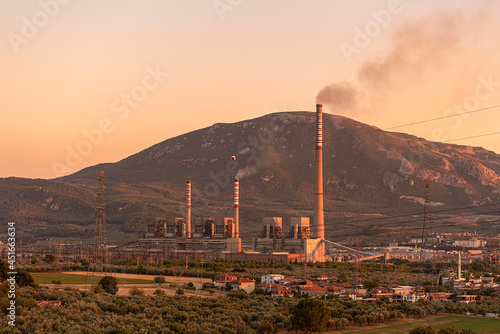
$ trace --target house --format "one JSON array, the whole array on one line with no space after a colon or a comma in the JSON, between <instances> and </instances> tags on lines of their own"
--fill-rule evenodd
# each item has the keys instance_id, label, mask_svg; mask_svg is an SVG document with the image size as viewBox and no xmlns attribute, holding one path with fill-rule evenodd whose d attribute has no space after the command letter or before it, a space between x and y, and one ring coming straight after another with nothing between
<instances>
[{"instance_id":1,"label":"house","mask_svg":"<svg viewBox=\"0 0 500 334\"><path fill-rule=\"evenodd\" d=\"M219 289L220 290L224 290L227 286L227 284L237 279L237 277L233 275L229 274L222 274L214 277L214 282L213 280L212 286Z\"/></svg>"},{"instance_id":2,"label":"house","mask_svg":"<svg viewBox=\"0 0 500 334\"><path fill-rule=\"evenodd\" d=\"M457 295L456 297L456 301L459 302L464 303L468 303L475 302L476 300L477 295Z\"/></svg>"},{"instance_id":3,"label":"house","mask_svg":"<svg viewBox=\"0 0 500 334\"><path fill-rule=\"evenodd\" d=\"M483 283L493 283L494 279L494 277L483 277L479 278L481 279Z\"/></svg>"},{"instance_id":4,"label":"house","mask_svg":"<svg viewBox=\"0 0 500 334\"><path fill-rule=\"evenodd\" d=\"M364 295L355 291L345 291L347 292L340 293L339 296L344 297L351 298L349 299L356 300L362 300L364 296Z\"/></svg>"},{"instance_id":5,"label":"house","mask_svg":"<svg viewBox=\"0 0 500 334\"><path fill-rule=\"evenodd\" d=\"M341 293L346 291L347 289L340 284L336 283L330 283L322 282L318 282L317 285L324 288L328 290L327 293L327 295L337 295Z\"/></svg>"},{"instance_id":6,"label":"house","mask_svg":"<svg viewBox=\"0 0 500 334\"><path fill-rule=\"evenodd\" d=\"M395 285L390 287L389 291L393 293L393 296L398 295L407 294L405 295L409 294L414 291L415 288L411 286L403 286Z\"/></svg>"},{"instance_id":7,"label":"house","mask_svg":"<svg viewBox=\"0 0 500 334\"><path fill-rule=\"evenodd\" d=\"M334 276L321 275L316 278L319 281L337 281L338 279L338 278Z\"/></svg>"},{"instance_id":8,"label":"house","mask_svg":"<svg viewBox=\"0 0 500 334\"><path fill-rule=\"evenodd\" d=\"M302 295L306 295L309 297L322 297L326 296L328 290L324 288L317 286L314 285L310 286L303 286L299 287L299 290Z\"/></svg>"},{"instance_id":9,"label":"house","mask_svg":"<svg viewBox=\"0 0 500 334\"><path fill-rule=\"evenodd\" d=\"M452 293L442 292L437 292L433 293L426 293L425 295L426 299L432 302L433 301L444 301L448 300Z\"/></svg>"},{"instance_id":10,"label":"house","mask_svg":"<svg viewBox=\"0 0 500 334\"><path fill-rule=\"evenodd\" d=\"M463 289L467 289L470 285L470 283L469 282L455 281L453 283L453 289L456 290Z\"/></svg>"},{"instance_id":11,"label":"house","mask_svg":"<svg viewBox=\"0 0 500 334\"><path fill-rule=\"evenodd\" d=\"M267 283L260 283L256 285L256 289L261 289L265 292L271 292L271 291L273 284Z\"/></svg>"},{"instance_id":12,"label":"house","mask_svg":"<svg viewBox=\"0 0 500 334\"><path fill-rule=\"evenodd\" d=\"M265 275L261 276L261 283L277 284L278 282L279 281L284 279L285 278L284 275L278 274L268 274L270 275Z\"/></svg>"},{"instance_id":13,"label":"house","mask_svg":"<svg viewBox=\"0 0 500 334\"><path fill-rule=\"evenodd\" d=\"M214 277L214 282L221 283L228 283L237 279L238 278L234 275L228 274L222 274Z\"/></svg>"},{"instance_id":14,"label":"house","mask_svg":"<svg viewBox=\"0 0 500 334\"><path fill-rule=\"evenodd\" d=\"M308 286L313 286L313 282L311 280L303 279L301 280L295 280L291 282L290 281L290 286L292 289L293 290L300 291L301 288Z\"/></svg>"},{"instance_id":15,"label":"house","mask_svg":"<svg viewBox=\"0 0 500 334\"><path fill-rule=\"evenodd\" d=\"M412 291L413 292L407 293L406 292L402 293L395 294L393 295L393 299L394 301L403 302L407 302L414 303L421 299L425 299L426 297L424 293Z\"/></svg>"},{"instance_id":16,"label":"house","mask_svg":"<svg viewBox=\"0 0 500 334\"><path fill-rule=\"evenodd\" d=\"M292 297L293 295L292 291L290 288L281 286L281 285L276 284L271 286L271 296L274 297Z\"/></svg>"},{"instance_id":17,"label":"house","mask_svg":"<svg viewBox=\"0 0 500 334\"><path fill-rule=\"evenodd\" d=\"M390 300L392 300L393 294L389 289L382 286L378 286L368 291L369 298L373 298L378 299L383 298L387 298Z\"/></svg>"},{"instance_id":18,"label":"house","mask_svg":"<svg viewBox=\"0 0 500 334\"><path fill-rule=\"evenodd\" d=\"M253 280L246 278L239 278L241 279L234 280L228 283L231 286L233 291L236 291L240 289L244 290L248 293L254 292L255 288L255 280Z\"/></svg>"}]
</instances>

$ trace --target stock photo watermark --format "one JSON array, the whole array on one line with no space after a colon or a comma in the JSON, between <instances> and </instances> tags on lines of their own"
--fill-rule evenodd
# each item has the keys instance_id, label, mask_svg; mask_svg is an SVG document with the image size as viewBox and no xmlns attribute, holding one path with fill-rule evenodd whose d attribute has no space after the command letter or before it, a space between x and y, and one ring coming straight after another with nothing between
<instances>
[{"instance_id":1,"label":"stock photo watermark","mask_svg":"<svg viewBox=\"0 0 500 334\"><path fill-rule=\"evenodd\" d=\"M355 34L351 42L341 42L339 46L342 53L347 62L351 63L353 56L358 55L366 48L370 45L374 38L378 37L384 29L388 27L391 24L393 16L402 12L403 8L400 0L390 0L387 4L385 9L374 11L370 13L372 19L362 26L355 26L353 30Z\"/></svg>"},{"instance_id":2,"label":"stock photo watermark","mask_svg":"<svg viewBox=\"0 0 500 334\"><path fill-rule=\"evenodd\" d=\"M486 76L479 76L473 92L463 99L462 103L456 104L452 107L444 110L442 116L442 121L448 123L452 123L451 129L456 130L462 126L465 120L471 116L471 112L479 110L481 103L489 99L496 91L500 86L500 81L496 81L492 73ZM401 164L398 173L387 171L383 174L384 183L389 185L392 190L395 184L409 182L411 186L413 181L408 177L419 173L418 169L426 162L426 154L417 149L411 149L407 161L402 155L394 156L394 158L400 160ZM434 142L447 142L449 138L444 127L439 126L434 128L431 134L433 140L427 142L430 150L438 148ZM418 176L424 179L427 175L419 174Z\"/></svg>"},{"instance_id":3,"label":"stock photo watermark","mask_svg":"<svg viewBox=\"0 0 500 334\"><path fill-rule=\"evenodd\" d=\"M105 136L113 133L116 129L117 121L108 116L100 120L97 126L91 129L83 129L82 134L83 138L74 146L66 146L66 154L63 162L55 161L52 164L52 169L57 177L70 174L82 163L84 158L88 156L93 152L94 148L100 145L104 140ZM111 103L111 112L117 116L121 122L128 118L132 110L136 109L148 96L151 92L157 89L170 74L162 71L158 65L154 68L146 66L146 72L140 84L136 85L127 93L122 94Z\"/></svg>"},{"instance_id":4,"label":"stock photo watermark","mask_svg":"<svg viewBox=\"0 0 500 334\"><path fill-rule=\"evenodd\" d=\"M21 26L19 32L8 32L7 37L13 50L16 54L20 52L20 47L27 44L37 36L43 28L47 26L50 21L60 13L62 6L66 5L72 0L40 0L38 3L40 9L30 16L28 17L25 16L21 18Z\"/></svg>"},{"instance_id":5,"label":"stock photo watermark","mask_svg":"<svg viewBox=\"0 0 500 334\"><path fill-rule=\"evenodd\" d=\"M193 200L198 202L203 206L207 206L210 198L216 198L220 192L232 184L234 177L239 178L245 174L252 173L258 170L258 165L251 165L258 157L258 153L264 151L267 145L271 144L275 139L277 134L284 130L284 124L277 124L272 118L268 127L259 129L256 136L249 136L237 145L237 152L236 159L232 159L227 162L224 169L216 172L210 170L209 174L211 181L206 184L202 190L193 187L192 192L193 196ZM243 168L237 159L244 159L247 165ZM186 209L181 203L178 208L181 212Z\"/></svg>"},{"instance_id":6,"label":"stock photo watermark","mask_svg":"<svg viewBox=\"0 0 500 334\"><path fill-rule=\"evenodd\" d=\"M228 13L231 13L238 7L243 3L243 0L213 0L212 4L220 20L223 21Z\"/></svg>"},{"instance_id":7,"label":"stock photo watermark","mask_svg":"<svg viewBox=\"0 0 500 334\"><path fill-rule=\"evenodd\" d=\"M454 131L461 127L465 119L467 119L471 116L469 112L477 109L480 107L480 103L490 98L500 86L500 81L495 81L493 74L489 74L487 77L483 76L478 77L478 82L473 93L467 96L460 104L456 104L452 107L447 109L443 112L443 122L452 123L451 127ZM432 140L437 141L445 141L449 139L445 130L441 127L436 127L432 133ZM449 117L454 115L456 117Z\"/></svg>"},{"instance_id":8,"label":"stock photo watermark","mask_svg":"<svg viewBox=\"0 0 500 334\"><path fill-rule=\"evenodd\" d=\"M7 222L7 234L8 236L7 241L8 253L7 257L8 269L7 275L8 289L7 294L8 302L7 310L8 325L15 327L16 317L16 277L17 273L16 268L16 235L15 222Z\"/></svg>"}]
</instances>

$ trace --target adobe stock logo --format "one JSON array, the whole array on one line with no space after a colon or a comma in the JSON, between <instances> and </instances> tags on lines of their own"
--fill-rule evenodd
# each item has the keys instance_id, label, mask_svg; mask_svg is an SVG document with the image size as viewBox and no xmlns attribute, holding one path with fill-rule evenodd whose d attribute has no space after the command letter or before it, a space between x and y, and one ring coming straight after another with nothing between
<instances>
[{"instance_id":1,"label":"adobe stock logo","mask_svg":"<svg viewBox=\"0 0 500 334\"><path fill-rule=\"evenodd\" d=\"M136 85L127 93L122 94L111 103L111 112L115 114L118 119L114 119L110 117L105 117L100 120L96 128L88 129L82 129L83 138L74 146L66 146L66 155L63 163L56 161L52 162L52 169L57 177L70 174L82 163L84 158L90 155L96 147L102 143L106 135L113 133L116 128L117 121L123 121L128 118L132 110L138 108L139 104L147 98L151 91L156 90L169 74L161 71L159 65L154 68L146 66L146 73L143 78L141 84Z\"/></svg>"},{"instance_id":2,"label":"adobe stock logo","mask_svg":"<svg viewBox=\"0 0 500 334\"><path fill-rule=\"evenodd\" d=\"M242 4L243 0L213 0L212 4L220 20L223 21L225 18L226 13L235 11L233 10Z\"/></svg>"},{"instance_id":3,"label":"adobe stock logo","mask_svg":"<svg viewBox=\"0 0 500 334\"><path fill-rule=\"evenodd\" d=\"M38 3L41 9L33 14L30 18L26 17L21 17L22 24L20 34L12 32L7 33L7 37L15 53L19 53L21 45L25 45L38 35L41 29L47 26L51 18L53 18L59 14L62 5L68 4L71 0L40 0Z\"/></svg>"}]
</instances>

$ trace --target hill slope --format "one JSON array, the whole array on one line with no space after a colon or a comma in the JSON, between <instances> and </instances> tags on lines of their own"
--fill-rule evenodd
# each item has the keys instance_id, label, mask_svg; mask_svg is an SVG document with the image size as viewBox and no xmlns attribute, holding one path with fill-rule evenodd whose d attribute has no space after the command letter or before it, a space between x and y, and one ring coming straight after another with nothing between
<instances>
[{"instance_id":1,"label":"hill slope","mask_svg":"<svg viewBox=\"0 0 500 334\"><path fill-rule=\"evenodd\" d=\"M73 221L89 220L92 224L92 194L96 189L96 177L99 169L106 171L108 221L117 225L115 229L130 232L142 229L135 223L145 216L182 214L185 182L191 179L196 190L193 205L195 213L230 215L232 196L232 180L236 176L241 179L242 230L251 231L260 230L261 215L270 214L284 216L295 214L312 214L313 202L315 113L307 112L282 112L232 124L218 124L166 140L118 162L90 167L56 181L44 181L48 185L54 182L81 191L68 199L72 204L60 203L59 210L74 213ZM437 209L464 207L500 202L500 155L482 148L436 143L406 134L386 132L344 117L324 114L324 155L325 208L327 212L327 222L333 231L347 213L395 214L422 211L425 177L431 179L431 205ZM33 200L36 214L26 218L58 222L44 203L50 198L48 194ZM10 180L10 186L19 183L42 182L38 180ZM3 207L4 216L8 216L9 208ZM238 158L234 161L230 160L232 155Z\"/></svg>"}]
</instances>

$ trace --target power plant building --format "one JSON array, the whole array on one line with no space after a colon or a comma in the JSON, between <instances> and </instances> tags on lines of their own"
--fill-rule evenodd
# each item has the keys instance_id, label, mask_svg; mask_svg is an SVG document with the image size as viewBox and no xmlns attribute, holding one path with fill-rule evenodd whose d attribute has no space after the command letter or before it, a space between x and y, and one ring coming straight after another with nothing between
<instances>
[{"instance_id":1,"label":"power plant building","mask_svg":"<svg viewBox=\"0 0 500 334\"><path fill-rule=\"evenodd\" d=\"M263 233L252 241L253 251L241 251L239 208L239 192L240 186L238 178L234 180L234 217L215 218L207 217L191 217L191 182L187 180L186 209L186 217L148 219L146 236L141 238L133 245L118 247L110 251L115 256L122 256L126 254L135 257L139 256L157 260L169 258L208 260L218 258L238 260L284 261L326 261L324 238L325 234L323 204L322 117L322 104L317 104L316 109L316 123L315 198L314 216L312 225L309 217L292 217L284 227L282 217L263 217Z\"/></svg>"}]
</instances>

